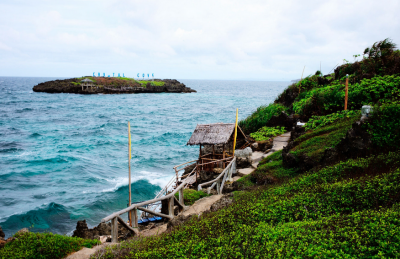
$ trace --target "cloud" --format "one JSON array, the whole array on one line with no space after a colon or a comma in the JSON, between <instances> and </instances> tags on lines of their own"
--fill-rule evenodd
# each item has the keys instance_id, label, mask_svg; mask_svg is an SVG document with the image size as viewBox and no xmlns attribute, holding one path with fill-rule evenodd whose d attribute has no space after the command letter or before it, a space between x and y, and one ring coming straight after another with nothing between
<instances>
[{"instance_id":1,"label":"cloud","mask_svg":"<svg viewBox=\"0 0 400 259\"><path fill-rule=\"evenodd\" d=\"M0 65L1 75L42 76L71 76L101 72L119 71L132 76L139 72L154 72L157 76L165 78L195 78L236 79L247 78L267 80L288 80L300 77L305 64L307 74L315 73L322 61L323 72L327 73L344 59L351 60L353 54L360 54L364 48L379 40L389 37L400 44L400 20L397 15L400 5L399 1L385 0L378 2L369 0L341 1L250 1L225 0L183 1L159 1L155 0L143 1L122 0L106 1L70 1L62 3L46 0L31 2L21 0L0 2L0 61L7 61L7 65ZM32 69L21 70L21 63ZM36 66L37 62L41 62L41 67Z\"/></svg>"}]
</instances>

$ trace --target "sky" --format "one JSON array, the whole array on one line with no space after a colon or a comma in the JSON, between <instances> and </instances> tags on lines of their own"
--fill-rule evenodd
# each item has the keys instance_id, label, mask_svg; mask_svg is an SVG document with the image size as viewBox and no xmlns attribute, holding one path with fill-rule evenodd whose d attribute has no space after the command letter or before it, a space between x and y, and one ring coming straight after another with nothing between
<instances>
[{"instance_id":1,"label":"sky","mask_svg":"<svg viewBox=\"0 0 400 259\"><path fill-rule=\"evenodd\" d=\"M128 0L78 0L61 1L53 0L0 0L0 76L75 77L101 72L110 75L120 73L130 77L136 77L137 73L154 73L156 78L246 80L287 81L300 78L305 65L304 76L312 74L321 68L323 74L327 74L338 64L342 64L344 59L354 61L353 55L362 54L364 49L377 41L390 38L400 46L400 0L354 0L350 1L284 0L278 1L264 0L260 1L212 0L193 1L189 0L148 0L144 1Z\"/></svg>"}]
</instances>

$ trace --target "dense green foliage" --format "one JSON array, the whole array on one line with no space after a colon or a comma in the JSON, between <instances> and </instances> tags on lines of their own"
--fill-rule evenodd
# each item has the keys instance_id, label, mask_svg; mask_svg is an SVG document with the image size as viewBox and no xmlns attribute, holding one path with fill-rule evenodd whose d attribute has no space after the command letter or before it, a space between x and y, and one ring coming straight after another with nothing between
<instances>
[{"instance_id":1,"label":"dense green foliage","mask_svg":"<svg viewBox=\"0 0 400 259\"><path fill-rule=\"evenodd\" d=\"M97 240L89 240L75 237L71 237L49 233L36 233L29 232L20 234L18 233L13 237L17 238L13 242L7 243L3 249L0 249L0 259L37 259L52 259L63 258L72 252L80 250L83 246L90 248L101 243Z\"/></svg>"},{"instance_id":2,"label":"dense green foliage","mask_svg":"<svg viewBox=\"0 0 400 259\"><path fill-rule=\"evenodd\" d=\"M305 155L317 161L321 158L324 152L328 148L335 147L341 140L345 136L347 132L351 127L354 122L360 119L358 111L351 116L346 116L341 119L337 119L335 123L324 126L306 133L295 140L295 145L293 149L291 149L291 153L297 157L300 155Z\"/></svg>"},{"instance_id":3,"label":"dense green foliage","mask_svg":"<svg viewBox=\"0 0 400 259\"><path fill-rule=\"evenodd\" d=\"M185 205L191 205L196 201L204 197L210 196L208 194L202 191L198 191L191 189L184 189L184 201ZM175 196L178 200L179 198L179 193L176 193Z\"/></svg>"},{"instance_id":4,"label":"dense green foliage","mask_svg":"<svg viewBox=\"0 0 400 259\"><path fill-rule=\"evenodd\" d=\"M248 258L326 257L338 258L343 257L369 257L376 256L393 257L400 256L400 223L398 217L400 213L398 201L400 197L400 172L399 167L400 155L399 152L359 159L350 160L316 171L293 177L284 184L236 194L234 204L216 212L207 214L200 219L194 218L186 224L179 227L169 234L122 243L121 248L108 249L103 258L113 258L119 249L126 251L127 258Z\"/></svg>"},{"instance_id":5,"label":"dense green foliage","mask_svg":"<svg viewBox=\"0 0 400 259\"><path fill-rule=\"evenodd\" d=\"M256 139L274 131L266 126L272 116L293 110L295 115L308 121L305 134L295 139L289 150L298 162L307 159L312 166L310 170L301 168L285 166L281 150L262 160L254 172L240 179L233 185L240 189L234 193L234 203L216 212L204 213L200 218L194 217L188 222L161 236L138 239L123 243L118 247L108 248L101 258L310 258L400 258L400 153L398 145L400 141L400 78L396 69L396 58L400 56L390 41L384 40L365 50L363 61L356 64L347 64L335 70L335 74L324 78L318 73L288 87L277 99L277 103L260 107L238 125ZM328 166L320 165L326 149L338 146L355 121L359 121L361 106L367 104L376 105L370 119L364 125L374 145L392 147L370 156L336 162ZM344 88L343 73L350 75L348 111L343 111L344 101Z\"/></svg>"},{"instance_id":6,"label":"dense green foliage","mask_svg":"<svg viewBox=\"0 0 400 259\"><path fill-rule=\"evenodd\" d=\"M362 105L373 104L379 102L388 102L398 100L400 99L400 76L396 75L389 76L378 76L371 79L364 79L359 83L353 84L349 84L348 97L348 108L351 110L357 110L361 109ZM345 89L344 83L340 81L335 81L332 84L327 86L313 89L304 93L302 98L293 104L294 113L306 115L326 115L343 109L344 105Z\"/></svg>"},{"instance_id":7,"label":"dense green foliage","mask_svg":"<svg viewBox=\"0 0 400 259\"><path fill-rule=\"evenodd\" d=\"M363 55L362 61L352 63L346 62L348 63L342 65L335 69L335 74L336 78L342 78L347 74L352 75L352 82L360 82L361 79L375 77L373 76L400 74L400 51L396 49L396 45L388 38L382 41L376 42L371 46L365 49ZM359 55L353 55L356 56L361 56Z\"/></svg>"},{"instance_id":8,"label":"dense green foliage","mask_svg":"<svg viewBox=\"0 0 400 259\"><path fill-rule=\"evenodd\" d=\"M314 130L333 123L343 118L348 118L353 117L357 115L361 116L361 115L360 111L343 110L339 112L330 114L323 116L312 116L306 124L305 127L306 130L310 130L312 129Z\"/></svg>"},{"instance_id":9,"label":"dense green foliage","mask_svg":"<svg viewBox=\"0 0 400 259\"><path fill-rule=\"evenodd\" d=\"M266 127L266 126L259 129L257 130L259 131L250 134L250 137L257 141L262 141L267 140L271 138L282 134L286 132L285 128L283 127L278 126L276 127Z\"/></svg>"},{"instance_id":10,"label":"dense green foliage","mask_svg":"<svg viewBox=\"0 0 400 259\"><path fill-rule=\"evenodd\" d=\"M249 116L245 119L239 122L239 126L246 132L255 132L259 129L266 125L266 123L270 120L272 116L278 116L282 111L286 111L287 109L286 107L280 104L271 104L267 106L261 106Z\"/></svg>"},{"instance_id":11,"label":"dense green foliage","mask_svg":"<svg viewBox=\"0 0 400 259\"><path fill-rule=\"evenodd\" d=\"M380 106L375 106L374 110L371 116L372 117L364 126L368 128L368 131L371 136L372 141L377 145L381 147L386 146L391 146L398 147L400 143L400 103L390 103Z\"/></svg>"}]
</instances>

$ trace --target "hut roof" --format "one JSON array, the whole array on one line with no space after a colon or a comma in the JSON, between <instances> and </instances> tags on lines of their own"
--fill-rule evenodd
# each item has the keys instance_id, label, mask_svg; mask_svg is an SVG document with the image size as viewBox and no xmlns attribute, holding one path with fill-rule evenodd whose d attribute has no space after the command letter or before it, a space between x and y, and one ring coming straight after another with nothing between
<instances>
[{"instance_id":1,"label":"hut roof","mask_svg":"<svg viewBox=\"0 0 400 259\"><path fill-rule=\"evenodd\" d=\"M231 137L234 133L235 125L234 123L216 123L212 124L201 124L197 125L191 137L187 143L187 145L191 145L208 144L212 145L217 144L224 144L228 143ZM244 138L246 137L238 125L238 137L242 137Z\"/></svg>"},{"instance_id":2,"label":"hut roof","mask_svg":"<svg viewBox=\"0 0 400 259\"><path fill-rule=\"evenodd\" d=\"M86 83L87 82L92 83L93 81L89 79L85 78L87 79L81 80L81 82L85 82Z\"/></svg>"}]
</instances>

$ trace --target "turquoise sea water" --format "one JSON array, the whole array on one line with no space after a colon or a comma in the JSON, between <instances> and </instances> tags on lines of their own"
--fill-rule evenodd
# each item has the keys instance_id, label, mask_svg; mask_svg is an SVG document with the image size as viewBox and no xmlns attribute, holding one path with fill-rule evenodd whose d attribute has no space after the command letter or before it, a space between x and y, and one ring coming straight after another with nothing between
<instances>
[{"instance_id":1,"label":"turquoise sea water","mask_svg":"<svg viewBox=\"0 0 400 259\"><path fill-rule=\"evenodd\" d=\"M127 121L131 122L132 144L132 177L133 201L140 201L153 198L156 192L174 175L173 166L196 158L198 154L198 147L185 146L196 124L220 122L235 122L235 109L239 107L239 119L244 118L259 106L270 103L290 82L179 80L199 92L188 94L134 94L112 95L86 95L34 93L32 87L41 82L53 80L57 78L30 78L0 77L0 225L8 237L23 227L31 227L31 231L51 231L55 233L68 234L75 228L77 220L86 219L90 226L96 226L103 217L126 207L128 200L128 150Z\"/></svg>"}]
</instances>

